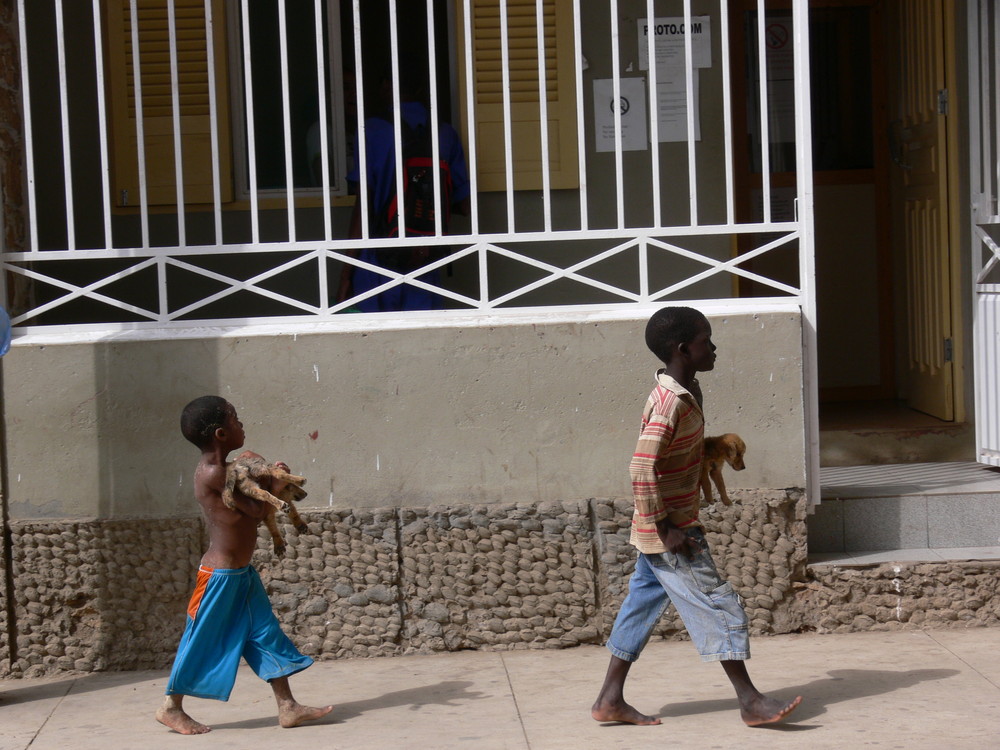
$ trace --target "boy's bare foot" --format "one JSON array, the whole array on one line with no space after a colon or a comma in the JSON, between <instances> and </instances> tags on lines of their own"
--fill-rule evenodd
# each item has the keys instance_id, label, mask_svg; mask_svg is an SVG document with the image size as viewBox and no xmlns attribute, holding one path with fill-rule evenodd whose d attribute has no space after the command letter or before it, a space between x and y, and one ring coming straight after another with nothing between
<instances>
[{"instance_id":1,"label":"boy's bare foot","mask_svg":"<svg viewBox=\"0 0 1000 750\"><path fill-rule=\"evenodd\" d=\"M282 702L279 706L279 724L284 728L290 728L298 726L303 723L321 718L331 712L334 707L331 705L319 708L304 706L294 701L289 702Z\"/></svg>"},{"instance_id":2,"label":"boy's bare foot","mask_svg":"<svg viewBox=\"0 0 1000 750\"><path fill-rule=\"evenodd\" d=\"M655 717L644 715L627 703L603 703L599 701L592 706L592 718L599 722L607 723L611 722L624 723L636 725L661 725L661 720Z\"/></svg>"},{"instance_id":3,"label":"boy's bare foot","mask_svg":"<svg viewBox=\"0 0 1000 750\"><path fill-rule=\"evenodd\" d=\"M761 695L760 697L750 701L745 706L741 706L741 717L746 725L753 727L779 722L791 713L802 701L802 697L798 696L790 702L784 703L778 700Z\"/></svg>"},{"instance_id":4,"label":"boy's bare foot","mask_svg":"<svg viewBox=\"0 0 1000 750\"><path fill-rule=\"evenodd\" d=\"M158 721L174 731L184 735L191 735L202 734L210 732L211 728L194 720L179 707L173 707L164 705L157 710L155 717Z\"/></svg>"}]
</instances>

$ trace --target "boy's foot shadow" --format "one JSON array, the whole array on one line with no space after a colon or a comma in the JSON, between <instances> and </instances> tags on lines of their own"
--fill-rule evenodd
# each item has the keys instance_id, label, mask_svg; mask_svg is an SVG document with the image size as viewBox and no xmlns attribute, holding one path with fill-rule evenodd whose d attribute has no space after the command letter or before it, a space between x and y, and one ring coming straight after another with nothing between
<instances>
[{"instance_id":1,"label":"boy's foot shadow","mask_svg":"<svg viewBox=\"0 0 1000 750\"><path fill-rule=\"evenodd\" d=\"M782 723L761 727L789 731L799 731L818 727L796 727L795 723L825 714L827 705L889 693L925 682L945 679L960 674L956 669L922 669L899 671L853 669L829 670L829 677L816 680L799 686L787 687L769 693L773 698L790 700L799 695L803 696L802 704ZM739 710L735 698L725 699L665 704L656 715L661 719L672 718L729 710Z\"/></svg>"},{"instance_id":2,"label":"boy's foot shadow","mask_svg":"<svg viewBox=\"0 0 1000 750\"><path fill-rule=\"evenodd\" d=\"M464 702L486 698L482 692L468 690L474 683L467 681L447 681L435 684L416 687L386 693L380 696L363 700L340 703L334 703L333 711L316 721L306 723L301 726L318 726L341 723L357 717L370 711L408 705L410 711L418 711L428 705L452 706L459 705ZM270 715L257 718L227 723L212 723L213 729L249 729L276 726L276 716Z\"/></svg>"}]
</instances>

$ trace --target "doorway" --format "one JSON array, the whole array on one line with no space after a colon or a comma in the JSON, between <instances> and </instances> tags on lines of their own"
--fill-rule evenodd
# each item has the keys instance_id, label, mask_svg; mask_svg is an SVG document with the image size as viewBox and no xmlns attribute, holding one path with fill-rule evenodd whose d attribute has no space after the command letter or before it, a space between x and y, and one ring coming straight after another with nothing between
<instances>
[{"instance_id":1,"label":"doorway","mask_svg":"<svg viewBox=\"0 0 1000 750\"><path fill-rule=\"evenodd\" d=\"M961 324L956 267L960 240L957 228L957 124L953 99L955 88L954 9L946 0L813 0L809 5L813 136L821 465L967 460L974 454L974 436L965 421L961 368ZM742 4L737 42L755 54L756 6ZM760 179L751 126L749 139L744 143L748 204ZM772 186L781 187L782 151L772 146ZM779 21L792 11L770 2L767 14ZM753 295L752 286L742 285L740 293Z\"/></svg>"}]
</instances>

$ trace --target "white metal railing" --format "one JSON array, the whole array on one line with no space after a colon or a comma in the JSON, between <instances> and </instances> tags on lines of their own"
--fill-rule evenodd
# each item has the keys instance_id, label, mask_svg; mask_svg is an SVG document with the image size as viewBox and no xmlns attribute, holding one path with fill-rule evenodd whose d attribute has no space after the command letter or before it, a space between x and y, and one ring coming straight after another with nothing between
<instances>
[{"instance_id":1,"label":"white metal railing","mask_svg":"<svg viewBox=\"0 0 1000 750\"><path fill-rule=\"evenodd\" d=\"M985 0L969 3L967 14L969 49L969 102L971 231L974 304L974 344L973 348L975 383L977 461L1000 467L1000 415L998 397L1000 390L1000 258L1000 211L997 204L1000 193L1000 93L1000 47L997 43L1000 27L996 4Z\"/></svg>"},{"instance_id":2,"label":"white metal railing","mask_svg":"<svg viewBox=\"0 0 1000 750\"><path fill-rule=\"evenodd\" d=\"M310 66L314 68L321 182L297 187L295 106L291 83L302 71L303 47L289 47L288 1L276 0L279 53L262 67L249 0L197 0L196 14L186 0L93 0L90 7L51 0L18 0L28 214L25 246L3 254L3 269L33 289L33 305L13 312L18 329L124 328L326 319L403 284L439 295L443 314L541 306L638 305L704 299L748 309L775 302L804 310L810 336L814 323L806 0L795 0L789 19L795 46L797 216L777 216L771 198L768 45L757 45L758 89L762 216L741 219L733 143L740 102L734 100L728 37L736 22L726 1L710 5L711 67L696 69L693 33L682 36L686 136L681 143L664 142L658 93L660 42L652 33L641 40L616 0L427 1L422 21L405 32L426 36L429 64L428 111L435 161L440 157L443 101L464 128L471 198L469 216L442 227L440 179L435 175L437 226L434 236L374 237L367 137L358 138L360 239L341 231L352 208L343 194L349 136L333 142L347 119L342 87L354 86L358 123L365 123L380 73L366 47L374 15L362 1L314 0ZM644 79L647 141L634 151L625 134L622 109L615 105L610 154L596 153L596 108L587 79L610 78L615 102L639 71ZM192 197L185 76L201 64L207 105L204 158L210 165L206 199ZM499 141L483 141L477 60L485 48L499 57ZM384 249L433 247L442 251L429 264L408 272L391 270L357 256L358 248ZM111 36L121 31L130 54L129 93L135 104L130 133L108 119L122 90ZM268 142L258 130L260 108L254 80L274 65L280 89L270 98L280 126ZM344 265L382 275L384 283L347 299L336 300L337 279ZM413 64L397 28L402 5L389 0L385 46L394 72ZM124 205L117 176L126 141L135 141L138 202ZM259 157L264 151L283 155L284 186L275 205L261 181ZM794 283L757 269L763 256L794 246ZM500 191L483 188L484 150L501 144L505 154ZM394 163L403 162L400 75L391 77ZM698 141L699 107L708 95L722 101L722 124ZM550 136L558 96L572 100L570 138ZM537 134L522 129L524 91L535 87ZM539 153L536 184L520 187L522 154ZM147 115L157 86L167 87L165 125ZM173 199L163 200L158 163L173 163ZM679 6L645 0L646 18L671 16ZM151 48L144 23L163 25L165 50ZM578 172L574 185L556 184L551 161ZM224 197L245 168L247 200ZM628 70L639 43L646 45L648 71ZM164 55L169 73L165 85L146 65ZM755 38L765 36L765 1L756 2ZM733 284L741 279L757 286L754 298L740 297ZM697 21L688 0L677 19L688 29ZM53 63L34 51L54 41L59 54ZM225 55L218 49L220 24L232 31ZM688 219L678 220L675 198L683 192ZM126 21L118 31L106 22L114 8ZM67 37L62 30L89 26L94 34ZM403 170L395 170L395 191L403 193ZM442 282L425 278L430 271L450 272ZM344 64L356 71L353 85L344 78ZM201 62L191 63L191 48L203 49ZM227 151L238 164L224 175ZM631 186L650 185L640 201ZM603 39L585 51L580 39Z\"/></svg>"}]
</instances>

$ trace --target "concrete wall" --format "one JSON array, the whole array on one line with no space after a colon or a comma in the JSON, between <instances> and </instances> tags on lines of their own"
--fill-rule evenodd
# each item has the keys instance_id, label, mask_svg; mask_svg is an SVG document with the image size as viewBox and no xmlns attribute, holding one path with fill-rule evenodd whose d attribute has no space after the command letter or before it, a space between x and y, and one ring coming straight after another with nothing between
<instances>
[{"instance_id":1,"label":"concrete wall","mask_svg":"<svg viewBox=\"0 0 1000 750\"><path fill-rule=\"evenodd\" d=\"M595 317L534 324L514 318L439 327L429 320L393 330L364 329L286 333L256 328L252 332L204 330L189 338L147 339L106 337L56 344L38 336L22 337L3 361L8 515L12 520L191 516L197 512L190 482L198 451L179 435L179 412L190 399L208 393L221 394L236 404L248 434L247 447L289 464L310 479L305 508L420 507L435 504L565 501L600 496L629 496L627 465L657 363L642 342L647 310L638 318ZM748 441L747 471L726 477L732 488L804 487L800 317L789 311L728 315L707 308L720 350L716 370L703 376L709 434L735 430Z\"/></svg>"}]
</instances>

